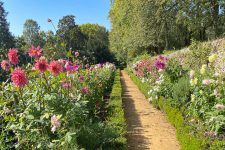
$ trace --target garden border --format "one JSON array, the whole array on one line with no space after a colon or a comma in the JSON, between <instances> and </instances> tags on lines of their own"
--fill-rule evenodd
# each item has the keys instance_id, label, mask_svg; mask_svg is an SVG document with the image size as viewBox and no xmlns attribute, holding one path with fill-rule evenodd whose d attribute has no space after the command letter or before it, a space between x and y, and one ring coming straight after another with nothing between
<instances>
[{"instance_id":1,"label":"garden border","mask_svg":"<svg viewBox=\"0 0 225 150\"><path fill-rule=\"evenodd\" d=\"M224 150L225 148L225 141L217 140L213 140L213 141L208 138L205 137L203 132L200 131L196 132L191 132L192 128L184 118L182 110L175 108L172 107L171 102L163 97L160 97L158 101L153 103L154 107L158 107L161 111L165 112L169 121L176 129L176 134L179 141L182 149L185 150L197 150L201 149L218 150ZM139 79L134 75L130 73L129 74L133 82L137 85L139 89L145 96L147 99L149 87L151 85L147 85L144 83L142 83L140 79ZM200 125L198 124L198 126L202 126ZM201 127L204 128L204 126Z\"/></svg>"}]
</instances>

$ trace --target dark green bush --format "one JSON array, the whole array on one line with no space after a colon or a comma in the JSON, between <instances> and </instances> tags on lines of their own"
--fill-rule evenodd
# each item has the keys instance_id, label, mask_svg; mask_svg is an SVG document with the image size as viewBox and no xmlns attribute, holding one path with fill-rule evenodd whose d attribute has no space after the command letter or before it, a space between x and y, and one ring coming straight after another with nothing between
<instances>
[{"instance_id":1,"label":"dark green bush","mask_svg":"<svg viewBox=\"0 0 225 150\"><path fill-rule=\"evenodd\" d=\"M179 81L173 85L172 92L172 96L173 100L176 104L177 107L183 106L187 104L190 99L190 89L191 91L190 86L189 79L187 77L183 77L177 80Z\"/></svg>"}]
</instances>

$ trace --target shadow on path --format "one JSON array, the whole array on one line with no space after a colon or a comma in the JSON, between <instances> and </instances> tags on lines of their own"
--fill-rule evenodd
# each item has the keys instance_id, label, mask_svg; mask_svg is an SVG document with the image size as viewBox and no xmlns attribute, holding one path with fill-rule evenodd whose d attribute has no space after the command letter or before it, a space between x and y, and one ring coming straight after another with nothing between
<instances>
[{"instance_id":1,"label":"shadow on path","mask_svg":"<svg viewBox=\"0 0 225 150\"><path fill-rule=\"evenodd\" d=\"M135 109L134 99L135 97L131 94L137 92L134 88L135 88L134 86L130 85L129 84L127 81L126 82L123 76L121 77L122 89L123 89L122 94L124 108L126 121L127 121L128 129L127 137L128 141L128 150L142 150L149 149L148 140L148 138L139 133L145 132L144 131L144 130L140 120L140 116L137 112L136 107Z\"/></svg>"}]
</instances>

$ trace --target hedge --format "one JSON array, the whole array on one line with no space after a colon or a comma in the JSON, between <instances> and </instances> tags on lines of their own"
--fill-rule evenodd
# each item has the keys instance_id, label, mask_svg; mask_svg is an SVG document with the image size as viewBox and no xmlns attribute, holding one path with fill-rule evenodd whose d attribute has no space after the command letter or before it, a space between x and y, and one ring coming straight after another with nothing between
<instances>
[{"instance_id":1,"label":"hedge","mask_svg":"<svg viewBox=\"0 0 225 150\"><path fill-rule=\"evenodd\" d=\"M117 70L116 73L113 86L112 89L112 91L110 95L110 98L108 106L108 115L106 121L108 126L115 129L116 134L118 137L114 139L108 144L108 148L105 149L111 149L122 150L126 149L127 145L127 139L125 138L126 132L126 124L122 102L122 90L120 78L120 70Z\"/></svg>"}]
</instances>

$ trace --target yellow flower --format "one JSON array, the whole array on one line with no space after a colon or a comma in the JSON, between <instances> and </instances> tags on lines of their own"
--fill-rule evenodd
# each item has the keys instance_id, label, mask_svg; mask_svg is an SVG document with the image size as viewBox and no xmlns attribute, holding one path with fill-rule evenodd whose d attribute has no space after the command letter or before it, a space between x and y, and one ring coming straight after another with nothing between
<instances>
[{"instance_id":1,"label":"yellow flower","mask_svg":"<svg viewBox=\"0 0 225 150\"><path fill-rule=\"evenodd\" d=\"M203 91L201 90L198 92L202 95L203 95Z\"/></svg>"},{"instance_id":2,"label":"yellow flower","mask_svg":"<svg viewBox=\"0 0 225 150\"><path fill-rule=\"evenodd\" d=\"M207 64L206 66L205 64L201 66L203 67L200 69L200 72L203 76L206 72Z\"/></svg>"},{"instance_id":3,"label":"yellow flower","mask_svg":"<svg viewBox=\"0 0 225 150\"><path fill-rule=\"evenodd\" d=\"M210 57L209 55L209 59L208 59L210 63L214 62L216 60L218 56L216 54L212 54Z\"/></svg>"},{"instance_id":4,"label":"yellow flower","mask_svg":"<svg viewBox=\"0 0 225 150\"><path fill-rule=\"evenodd\" d=\"M197 84L198 80L197 78L193 78L195 79L191 79L190 82L191 86L193 86Z\"/></svg>"}]
</instances>

